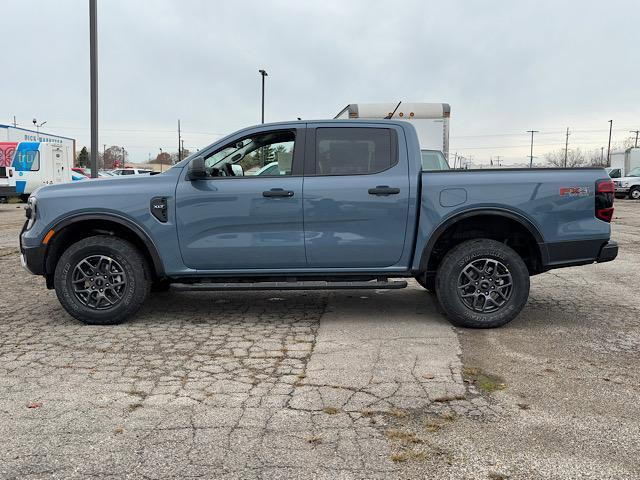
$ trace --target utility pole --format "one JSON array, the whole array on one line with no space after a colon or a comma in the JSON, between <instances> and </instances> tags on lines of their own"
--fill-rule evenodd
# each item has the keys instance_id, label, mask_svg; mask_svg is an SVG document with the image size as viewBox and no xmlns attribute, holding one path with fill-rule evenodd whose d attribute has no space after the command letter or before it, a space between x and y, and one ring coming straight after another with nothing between
<instances>
[{"instance_id":1,"label":"utility pole","mask_svg":"<svg viewBox=\"0 0 640 480\"><path fill-rule=\"evenodd\" d=\"M564 166L566 169L567 165L568 147L568 141L570 133L569 132L569 127L567 127L566 132L565 154L564 157Z\"/></svg>"},{"instance_id":2,"label":"utility pole","mask_svg":"<svg viewBox=\"0 0 640 480\"><path fill-rule=\"evenodd\" d=\"M603 150L604 152L604 147L601 147L601 164L602 166L604 161L604 157Z\"/></svg>"},{"instance_id":3,"label":"utility pole","mask_svg":"<svg viewBox=\"0 0 640 480\"><path fill-rule=\"evenodd\" d=\"M13 119L13 126L16 127L17 125L16 121L16 117L14 114Z\"/></svg>"},{"instance_id":4,"label":"utility pole","mask_svg":"<svg viewBox=\"0 0 640 480\"><path fill-rule=\"evenodd\" d=\"M610 125L609 136L607 154L607 161L606 165L607 167L610 166L610 150L611 142L612 130L612 126L613 120L609 120Z\"/></svg>"},{"instance_id":5,"label":"utility pole","mask_svg":"<svg viewBox=\"0 0 640 480\"><path fill-rule=\"evenodd\" d=\"M178 119L178 162L180 162L182 158L181 157L181 134L180 123L180 119Z\"/></svg>"},{"instance_id":6,"label":"utility pole","mask_svg":"<svg viewBox=\"0 0 640 480\"><path fill-rule=\"evenodd\" d=\"M539 133L539 131L531 130L529 131L527 131L527 133L531 133L531 138L530 157L530 168L532 168L533 156L533 149L534 133Z\"/></svg>"},{"instance_id":7,"label":"utility pole","mask_svg":"<svg viewBox=\"0 0 640 480\"><path fill-rule=\"evenodd\" d=\"M500 158L501 158L500 156L496 156L497 167L498 165L498 167L502 166L500 164Z\"/></svg>"},{"instance_id":8,"label":"utility pole","mask_svg":"<svg viewBox=\"0 0 640 480\"><path fill-rule=\"evenodd\" d=\"M640 132L640 130L633 130L629 132L631 133L635 133L635 148L639 147L638 146L638 136ZM15 125L15 116L14 118L14 127Z\"/></svg>"},{"instance_id":9,"label":"utility pole","mask_svg":"<svg viewBox=\"0 0 640 480\"><path fill-rule=\"evenodd\" d=\"M97 0L89 0L90 43L90 108L91 112L90 116L91 130L91 178L98 178L98 151L99 147L98 140L98 76L97 53Z\"/></svg>"},{"instance_id":10,"label":"utility pole","mask_svg":"<svg viewBox=\"0 0 640 480\"><path fill-rule=\"evenodd\" d=\"M260 69L259 72L261 74L262 78L262 98L261 119L261 123L265 124L264 123L264 109L265 89L265 77L269 75L267 73L264 69Z\"/></svg>"},{"instance_id":11,"label":"utility pole","mask_svg":"<svg viewBox=\"0 0 640 480\"><path fill-rule=\"evenodd\" d=\"M184 155L184 139L182 139L181 142L181 147L182 155Z\"/></svg>"}]
</instances>

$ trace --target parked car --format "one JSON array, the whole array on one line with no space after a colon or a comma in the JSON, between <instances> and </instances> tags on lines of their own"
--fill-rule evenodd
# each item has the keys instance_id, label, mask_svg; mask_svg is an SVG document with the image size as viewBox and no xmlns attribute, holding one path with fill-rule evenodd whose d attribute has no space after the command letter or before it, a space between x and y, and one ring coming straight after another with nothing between
<instances>
[{"instance_id":1,"label":"parked car","mask_svg":"<svg viewBox=\"0 0 640 480\"><path fill-rule=\"evenodd\" d=\"M139 309L151 288L201 291L342 288L393 289L407 287L406 277L414 277L425 288L435 292L445 314L455 325L484 328L501 326L515 318L525 305L529 292L529 277L556 268L611 261L617 256L618 245L610 239L610 223L613 212L613 184L603 168L563 169L440 170L424 172L417 134L411 123L391 120L337 120L268 124L247 128L224 138L159 175L43 187L29 197L26 222L20 237L21 262L31 273L45 276L47 288L54 288L63 307L75 318L90 324L122 323ZM251 168L273 152L281 152L279 170L290 174L251 175Z\"/></svg>"},{"instance_id":2,"label":"parked car","mask_svg":"<svg viewBox=\"0 0 640 480\"><path fill-rule=\"evenodd\" d=\"M627 196L631 199L640 199L640 167L637 167L631 170L627 176L614 179L615 191L616 196Z\"/></svg>"},{"instance_id":3,"label":"parked car","mask_svg":"<svg viewBox=\"0 0 640 480\"><path fill-rule=\"evenodd\" d=\"M84 176L88 178L92 177L91 176L91 171L82 167L72 167L72 171L76 173Z\"/></svg>"},{"instance_id":4,"label":"parked car","mask_svg":"<svg viewBox=\"0 0 640 480\"><path fill-rule=\"evenodd\" d=\"M119 169L115 169L111 171L111 175L149 175L157 173L150 169L125 168L121 168Z\"/></svg>"}]
</instances>

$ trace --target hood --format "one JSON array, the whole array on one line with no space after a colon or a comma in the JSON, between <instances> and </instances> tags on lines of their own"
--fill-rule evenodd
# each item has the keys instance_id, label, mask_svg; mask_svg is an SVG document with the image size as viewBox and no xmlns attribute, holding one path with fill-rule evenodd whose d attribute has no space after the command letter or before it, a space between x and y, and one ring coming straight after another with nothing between
<instances>
[{"instance_id":1,"label":"hood","mask_svg":"<svg viewBox=\"0 0 640 480\"><path fill-rule=\"evenodd\" d=\"M166 181L167 177L177 177L182 169L170 169L160 174L154 175L132 175L96 178L83 181L74 181L67 183L42 186L36 189L33 193L37 198L45 198L50 196L54 196L58 198L65 196L65 192L70 196L98 194L105 194L111 189L120 194L124 191L129 190L134 191L140 189L145 189L157 182L158 184Z\"/></svg>"}]
</instances>

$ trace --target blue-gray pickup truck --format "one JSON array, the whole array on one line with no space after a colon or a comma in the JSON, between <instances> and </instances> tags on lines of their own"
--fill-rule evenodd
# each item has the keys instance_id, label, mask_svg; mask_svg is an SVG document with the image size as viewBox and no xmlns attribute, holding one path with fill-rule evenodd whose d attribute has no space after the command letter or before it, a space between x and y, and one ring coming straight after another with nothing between
<instances>
[{"instance_id":1,"label":"blue-gray pickup truck","mask_svg":"<svg viewBox=\"0 0 640 480\"><path fill-rule=\"evenodd\" d=\"M523 308L529 295L530 276L552 269L614 260L619 247L609 238L615 188L604 170L597 168L574 169L428 170L422 164L420 148L414 126L402 121L334 120L265 124L238 131L207 147L159 175L107 179L41 187L30 196L26 209L27 220L20 237L22 263L31 273L44 276L66 310L77 319L90 324L112 324L124 321L138 310L151 290L220 290L400 288L407 286L406 278L414 278L426 289L435 293L443 310L454 325L469 327L498 327L514 319Z\"/></svg>"}]
</instances>

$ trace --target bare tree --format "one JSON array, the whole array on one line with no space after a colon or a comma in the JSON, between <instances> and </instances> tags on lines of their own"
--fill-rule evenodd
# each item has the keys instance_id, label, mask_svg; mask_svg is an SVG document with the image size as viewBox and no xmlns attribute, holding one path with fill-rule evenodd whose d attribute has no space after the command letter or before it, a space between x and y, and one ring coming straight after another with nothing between
<instances>
[{"instance_id":1,"label":"bare tree","mask_svg":"<svg viewBox=\"0 0 640 480\"><path fill-rule=\"evenodd\" d=\"M110 146L104 153L104 168L111 169L121 167L125 167L126 161L127 153L123 147L117 146Z\"/></svg>"},{"instance_id":2,"label":"bare tree","mask_svg":"<svg viewBox=\"0 0 640 480\"><path fill-rule=\"evenodd\" d=\"M571 168L583 166L587 163L584 155L580 149L576 148L568 151L565 166L565 151L563 149L545 154L545 159L549 167L566 167Z\"/></svg>"},{"instance_id":3,"label":"bare tree","mask_svg":"<svg viewBox=\"0 0 640 480\"><path fill-rule=\"evenodd\" d=\"M155 163L165 165L171 165L173 164L171 156L172 155L167 152L163 152L159 154L158 154L154 162Z\"/></svg>"}]
</instances>

